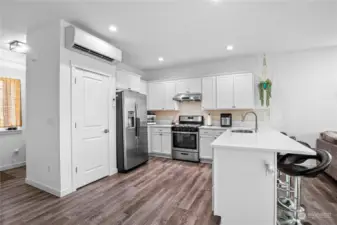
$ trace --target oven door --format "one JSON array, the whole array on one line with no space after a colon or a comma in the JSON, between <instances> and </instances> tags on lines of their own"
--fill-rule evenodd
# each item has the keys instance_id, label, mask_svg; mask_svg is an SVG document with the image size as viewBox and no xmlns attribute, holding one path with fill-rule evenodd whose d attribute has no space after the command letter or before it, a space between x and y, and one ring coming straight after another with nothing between
<instances>
[{"instance_id":1,"label":"oven door","mask_svg":"<svg viewBox=\"0 0 337 225\"><path fill-rule=\"evenodd\" d=\"M186 151L194 152L198 152L199 150L199 137L198 132L183 132L173 131L172 134L172 146L173 150Z\"/></svg>"}]
</instances>

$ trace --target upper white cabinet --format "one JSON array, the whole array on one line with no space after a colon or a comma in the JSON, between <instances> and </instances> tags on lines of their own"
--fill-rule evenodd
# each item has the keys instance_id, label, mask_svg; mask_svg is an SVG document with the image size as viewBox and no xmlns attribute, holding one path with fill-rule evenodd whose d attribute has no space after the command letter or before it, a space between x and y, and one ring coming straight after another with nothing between
<instances>
[{"instance_id":1,"label":"upper white cabinet","mask_svg":"<svg viewBox=\"0 0 337 225\"><path fill-rule=\"evenodd\" d=\"M254 89L253 74L236 74L234 75L228 75L218 76L217 79L217 109L249 109L254 108Z\"/></svg>"},{"instance_id":2,"label":"upper white cabinet","mask_svg":"<svg viewBox=\"0 0 337 225\"><path fill-rule=\"evenodd\" d=\"M234 102L235 108L249 109L255 107L254 100L254 88L253 83L254 85L254 79L252 74L239 74L234 76Z\"/></svg>"},{"instance_id":3,"label":"upper white cabinet","mask_svg":"<svg viewBox=\"0 0 337 225\"><path fill-rule=\"evenodd\" d=\"M177 110L176 103L173 99L173 98L176 93L176 87L175 82L151 82L149 83L148 84L148 109L151 110Z\"/></svg>"},{"instance_id":4,"label":"upper white cabinet","mask_svg":"<svg viewBox=\"0 0 337 225\"><path fill-rule=\"evenodd\" d=\"M130 72L125 70L118 70L116 74L116 88L119 89L125 90L126 89L135 91L139 92L140 90L140 78L141 76Z\"/></svg>"},{"instance_id":5,"label":"upper white cabinet","mask_svg":"<svg viewBox=\"0 0 337 225\"><path fill-rule=\"evenodd\" d=\"M140 88L139 92L142 94L147 95L148 93L147 94L148 90L148 85L146 81L142 80L140 80Z\"/></svg>"},{"instance_id":6,"label":"upper white cabinet","mask_svg":"<svg viewBox=\"0 0 337 225\"><path fill-rule=\"evenodd\" d=\"M202 109L215 109L216 107L216 77L204 77L206 78L202 78Z\"/></svg>"},{"instance_id":7,"label":"upper white cabinet","mask_svg":"<svg viewBox=\"0 0 337 225\"><path fill-rule=\"evenodd\" d=\"M235 108L234 99L234 75L225 75L217 77L217 108L220 109L228 109Z\"/></svg>"},{"instance_id":8,"label":"upper white cabinet","mask_svg":"<svg viewBox=\"0 0 337 225\"><path fill-rule=\"evenodd\" d=\"M176 81L176 93L201 93L201 78L195 78L191 79L185 79Z\"/></svg>"}]
</instances>

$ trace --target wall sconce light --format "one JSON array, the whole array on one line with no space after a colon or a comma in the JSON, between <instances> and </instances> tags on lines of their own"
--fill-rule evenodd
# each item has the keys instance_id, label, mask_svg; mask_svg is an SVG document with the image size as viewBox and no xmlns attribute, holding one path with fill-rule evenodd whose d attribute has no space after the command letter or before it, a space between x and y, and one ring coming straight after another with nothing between
<instances>
[{"instance_id":1,"label":"wall sconce light","mask_svg":"<svg viewBox=\"0 0 337 225\"><path fill-rule=\"evenodd\" d=\"M11 51L20 53L25 54L29 51L29 46L25 43L15 40L9 43L9 50Z\"/></svg>"}]
</instances>

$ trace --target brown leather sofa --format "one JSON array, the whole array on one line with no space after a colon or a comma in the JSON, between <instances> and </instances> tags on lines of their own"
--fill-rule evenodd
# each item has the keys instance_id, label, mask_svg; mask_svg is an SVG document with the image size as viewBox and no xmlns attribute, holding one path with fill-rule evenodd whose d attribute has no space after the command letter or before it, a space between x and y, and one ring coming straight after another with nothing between
<instances>
[{"instance_id":1,"label":"brown leather sofa","mask_svg":"<svg viewBox=\"0 0 337 225\"><path fill-rule=\"evenodd\" d=\"M332 158L332 162L330 166L325 172L337 181L337 145L331 143L321 139L317 139L316 144L317 148L321 149L325 149L326 150L331 154Z\"/></svg>"}]
</instances>

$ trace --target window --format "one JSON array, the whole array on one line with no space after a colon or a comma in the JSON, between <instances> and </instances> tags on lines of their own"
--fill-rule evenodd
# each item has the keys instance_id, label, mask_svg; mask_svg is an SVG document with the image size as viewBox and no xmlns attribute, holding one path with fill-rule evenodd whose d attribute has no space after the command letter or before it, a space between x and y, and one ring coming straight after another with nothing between
<instances>
[{"instance_id":1,"label":"window","mask_svg":"<svg viewBox=\"0 0 337 225\"><path fill-rule=\"evenodd\" d=\"M0 128L19 127L23 126L22 125L22 121L21 102L21 83L19 79L1 78L0 76Z\"/></svg>"}]
</instances>

